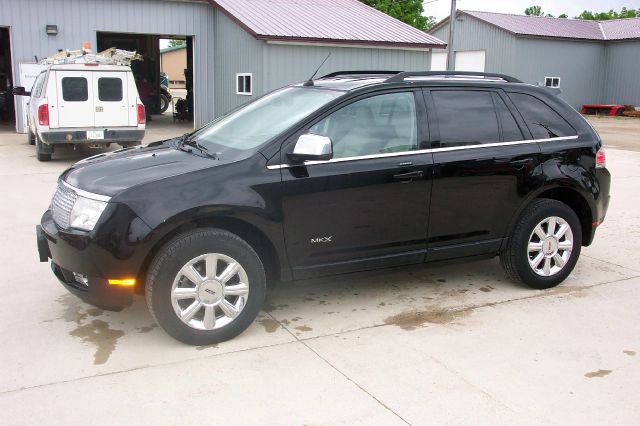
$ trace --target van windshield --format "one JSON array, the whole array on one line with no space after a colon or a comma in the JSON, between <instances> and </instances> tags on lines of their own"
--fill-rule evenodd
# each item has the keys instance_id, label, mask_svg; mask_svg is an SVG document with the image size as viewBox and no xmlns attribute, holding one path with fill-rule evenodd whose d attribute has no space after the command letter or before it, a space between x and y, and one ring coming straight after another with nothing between
<instances>
[{"instance_id":1,"label":"van windshield","mask_svg":"<svg viewBox=\"0 0 640 426\"><path fill-rule=\"evenodd\" d=\"M195 140L211 151L244 151L257 148L307 116L338 97L345 93L339 91L301 87L288 87L268 94L236 110L204 127L192 135L191 139Z\"/></svg>"}]
</instances>

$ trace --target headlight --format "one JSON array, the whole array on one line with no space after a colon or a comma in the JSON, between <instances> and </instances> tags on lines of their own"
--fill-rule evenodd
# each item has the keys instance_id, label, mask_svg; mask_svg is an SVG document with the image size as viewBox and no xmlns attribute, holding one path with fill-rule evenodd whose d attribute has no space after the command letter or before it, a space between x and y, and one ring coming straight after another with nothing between
<instances>
[{"instance_id":1,"label":"headlight","mask_svg":"<svg viewBox=\"0 0 640 426\"><path fill-rule=\"evenodd\" d=\"M80 230L89 231L93 230L102 213L107 206L107 202L95 200L78 195L69 217L69 223L71 228L80 229Z\"/></svg>"}]
</instances>

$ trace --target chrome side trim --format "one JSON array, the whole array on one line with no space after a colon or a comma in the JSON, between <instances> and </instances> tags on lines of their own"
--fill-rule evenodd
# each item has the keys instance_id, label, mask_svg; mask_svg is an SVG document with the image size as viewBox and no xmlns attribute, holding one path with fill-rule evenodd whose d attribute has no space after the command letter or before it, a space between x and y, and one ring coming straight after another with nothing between
<instances>
[{"instance_id":1,"label":"chrome side trim","mask_svg":"<svg viewBox=\"0 0 640 426\"><path fill-rule=\"evenodd\" d=\"M93 193L76 188L62 180L61 181L62 184L73 191L79 196L97 201L108 202L110 201L111 197Z\"/></svg>"},{"instance_id":2,"label":"chrome side trim","mask_svg":"<svg viewBox=\"0 0 640 426\"><path fill-rule=\"evenodd\" d=\"M381 158L423 154L430 153L445 152L472 149L518 145L536 143L543 143L578 139L577 135L573 136L568 136L551 138L504 142L489 143L464 146L449 147L418 150L389 153L374 154L361 156L339 158L323 161L305 161L302 165L307 166L322 164L364 160ZM267 166L268 169L273 170L295 167L300 165L280 164L278 165L271 165Z\"/></svg>"}]
</instances>

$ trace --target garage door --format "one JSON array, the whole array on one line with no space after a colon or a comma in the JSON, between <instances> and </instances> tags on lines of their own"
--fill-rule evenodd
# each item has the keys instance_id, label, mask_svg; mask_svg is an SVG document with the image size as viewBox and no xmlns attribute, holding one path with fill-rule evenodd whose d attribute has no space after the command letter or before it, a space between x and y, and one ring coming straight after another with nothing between
<instances>
[{"instance_id":1,"label":"garage door","mask_svg":"<svg viewBox=\"0 0 640 426\"><path fill-rule=\"evenodd\" d=\"M455 52L455 71L468 71L485 72L485 50L478 50L476 51L465 51Z\"/></svg>"},{"instance_id":2,"label":"garage door","mask_svg":"<svg viewBox=\"0 0 640 426\"><path fill-rule=\"evenodd\" d=\"M431 71L445 71L447 63L447 52L432 52L431 61Z\"/></svg>"}]
</instances>

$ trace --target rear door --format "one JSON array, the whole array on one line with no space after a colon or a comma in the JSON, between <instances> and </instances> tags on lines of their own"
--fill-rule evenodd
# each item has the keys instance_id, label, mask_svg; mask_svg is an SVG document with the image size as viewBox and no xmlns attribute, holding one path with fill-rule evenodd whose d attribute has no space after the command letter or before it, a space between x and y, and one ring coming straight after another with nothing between
<instances>
[{"instance_id":1,"label":"rear door","mask_svg":"<svg viewBox=\"0 0 640 426\"><path fill-rule=\"evenodd\" d=\"M129 125L129 113L127 100L128 100L127 76L127 72L92 72L94 90L95 124L96 127L120 127Z\"/></svg>"},{"instance_id":2,"label":"rear door","mask_svg":"<svg viewBox=\"0 0 640 426\"><path fill-rule=\"evenodd\" d=\"M61 71L56 71L57 104L58 108L58 121L59 127L66 128L94 127L94 119L93 81L91 73L83 71Z\"/></svg>"},{"instance_id":3,"label":"rear door","mask_svg":"<svg viewBox=\"0 0 640 426\"><path fill-rule=\"evenodd\" d=\"M434 174L428 233L429 246L428 261L498 252L510 221L528 194L542 183L542 173L539 166L540 154L538 144L528 139L524 123L518 114L511 114L515 109L509 99L499 90L458 87L433 89L425 93L428 106L434 156Z\"/></svg>"}]
</instances>

